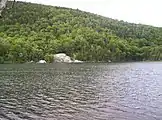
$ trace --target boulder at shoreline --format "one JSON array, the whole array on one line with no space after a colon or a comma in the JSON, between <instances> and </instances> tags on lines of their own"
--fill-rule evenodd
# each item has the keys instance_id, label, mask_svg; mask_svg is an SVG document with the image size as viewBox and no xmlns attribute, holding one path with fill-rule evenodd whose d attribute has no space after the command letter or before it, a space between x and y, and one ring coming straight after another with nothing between
<instances>
[{"instance_id":1,"label":"boulder at shoreline","mask_svg":"<svg viewBox=\"0 0 162 120\"><path fill-rule=\"evenodd\" d=\"M73 60L68 56L64 53L58 53L60 54L55 54L54 57L54 62L65 63L83 63L83 61L77 60Z\"/></svg>"}]
</instances>

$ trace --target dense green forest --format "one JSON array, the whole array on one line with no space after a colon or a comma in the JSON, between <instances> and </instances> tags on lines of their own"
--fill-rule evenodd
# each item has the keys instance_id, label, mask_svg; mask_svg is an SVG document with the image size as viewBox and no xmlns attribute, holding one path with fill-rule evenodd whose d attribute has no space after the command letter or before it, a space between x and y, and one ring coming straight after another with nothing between
<instances>
[{"instance_id":1,"label":"dense green forest","mask_svg":"<svg viewBox=\"0 0 162 120\"><path fill-rule=\"evenodd\" d=\"M162 60L162 28L155 27L146 25L136 24L129 23L108 18L94 14L78 10L60 7L55 7L36 4L21 2L17 2L13 8L4 10L3 16L0 20L0 63L4 63L5 61L9 61L13 63L21 63L33 60L36 61L43 59L50 61L52 55L58 53L65 53L75 59L86 61L102 61L106 62L110 60L114 62L121 61L132 61L155 60ZM10 7L12 3L8 2L8 7Z\"/></svg>"}]
</instances>

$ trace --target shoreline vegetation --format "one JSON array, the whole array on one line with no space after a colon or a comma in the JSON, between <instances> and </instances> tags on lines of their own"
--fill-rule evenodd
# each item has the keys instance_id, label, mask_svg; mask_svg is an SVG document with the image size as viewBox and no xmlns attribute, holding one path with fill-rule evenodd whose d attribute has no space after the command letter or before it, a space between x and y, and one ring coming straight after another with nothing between
<instances>
[{"instance_id":1,"label":"shoreline vegetation","mask_svg":"<svg viewBox=\"0 0 162 120\"><path fill-rule=\"evenodd\" d=\"M129 23L128 22L120 21L90 13L68 8L48 6L44 5L22 2L16 2L14 8L4 10L2 14L3 17L0 20L0 63L26 63L30 61L39 62L37 61L44 60L51 64L54 60L54 55L60 53L64 53L69 56L75 60L95 62L100 62L98 61L107 62L112 62L147 61L162 61L162 28L145 25ZM11 6L13 2L8 2L7 6Z\"/></svg>"},{"instance_id":2,"label":"shoreline vegetation","mask_svg":"<svg viewBox=\"0 0 162 120\"><path fill-rule=\"evenodd\" d=\"M76 63L72 62L74 63L59 62L53 62L39 63L39 61L37 62L30 62L32 61L21 63L13 63L9 61L7 61L3 63L0 63L0 65L4 65L7 64L5 65L19 64L23 65L24 64L32 64L30 65L34 64L32 65L41 64L48 64L46 65L50 64L54 64L52 65L59 64L93 64L91 63L99 64L103 64L101 63L106 64L115 64L122 63L120 64L125 63L147 63L152 62L150 63L154 62L158 63L156 62L162 62L162 61L125 61L111 62L99 61L95 62L97 61L84 61L80 63Z\"/></svg>"}]
</instances>

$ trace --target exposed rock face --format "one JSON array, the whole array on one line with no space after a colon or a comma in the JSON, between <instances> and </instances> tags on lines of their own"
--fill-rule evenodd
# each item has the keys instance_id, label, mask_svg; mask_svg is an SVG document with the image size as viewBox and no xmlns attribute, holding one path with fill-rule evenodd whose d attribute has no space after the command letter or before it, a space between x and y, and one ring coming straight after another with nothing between
<instances>
[{"instance_id":1,"label":"exposed rock face","mask_svg":"<svg viewBox=\"0 0 162 120\"><path fill-rule=\"evenodd\" d=\"M6 6L7 0L0 0L0 16L1 18L1 14L3 10Z\"/></svg>"},{"instance_id":2,"label":"exposed rock face","mask_svg":"<svg viewBox=\"0 0 162 120\"><path fill-rule=\"evenodd\" d=\"M40 60L38 63L42 64L47 63L45 60Z\"/></svg>"},{"instance_id":3,"label":"exposed rock face","mask_svg":"<svg viewBox=\"0 0 162 120\"><path fill-rule=\"evenodd\" d=\"M71 63L83 63L83 61L75 60L74 61L68 56L64 53L58 53L60 54L55 54L54 57L54 62L58 62Z\"/></svg>"},{"instance_id":4,"label":"exposed rock face","mask_svg":"<svg viewBox=\"0 0 162 120\"><path fill-rule=\"evenodd\" d=\"M54 57L54 62L59 62L72 63L73 62L70 57L63 53L58 53L60 54L55 54Z\"/></svg>"}]
</instances>

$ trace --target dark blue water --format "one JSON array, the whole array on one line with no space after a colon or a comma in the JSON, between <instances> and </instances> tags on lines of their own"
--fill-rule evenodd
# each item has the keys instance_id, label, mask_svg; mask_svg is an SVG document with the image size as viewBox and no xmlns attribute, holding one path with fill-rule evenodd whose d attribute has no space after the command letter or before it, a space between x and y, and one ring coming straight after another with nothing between
<instances>
[{"instance_id":1,"label":"dark blue water","mask_svg":"<svg viewBox=\"0 0 162 120\"><path fill-rule=\"evenodd\" d=\"M162 120L162 62L142 62L140 63L121 63L111 64L103 63L67 64L48 64L42 65L38 64L6 65L0 65L0 120Z\"/></svg>"}]
</instances>

